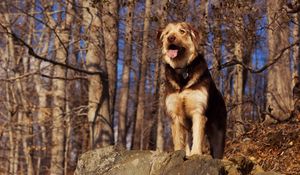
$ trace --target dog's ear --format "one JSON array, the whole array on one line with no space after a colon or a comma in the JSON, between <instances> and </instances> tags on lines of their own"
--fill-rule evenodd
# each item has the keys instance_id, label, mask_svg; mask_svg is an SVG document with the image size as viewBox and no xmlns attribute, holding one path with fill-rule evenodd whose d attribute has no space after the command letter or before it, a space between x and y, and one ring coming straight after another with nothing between
<instances>
[{"instance_id":1,"label":"dog's ear","mask_svg":"<svg viewBox=\"0 0 300 175\"><path fill-rule=\"evenodd\" d=\"M199 33L192 25L188 24L189 32L190 30L191 37L193 41L196 46L199 46L200 42L200 34Z\"/></svg>"},{"instance_id":2,"label":"dog's ear","mask_svg":"<svg viewBox=\"0 0 300 175\"><path fill-rule=\"evenodd\" d=\"M156 39L157 43L160 44L162 43L162 33L163 29L161 27L159 30L158 28Z\"/></svg>"}]
</instances>

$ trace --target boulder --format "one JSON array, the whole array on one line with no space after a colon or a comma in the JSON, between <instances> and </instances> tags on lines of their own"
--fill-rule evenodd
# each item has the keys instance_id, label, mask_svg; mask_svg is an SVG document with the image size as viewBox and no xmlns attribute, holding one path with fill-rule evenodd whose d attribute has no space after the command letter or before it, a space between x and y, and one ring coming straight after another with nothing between
<instances>
[{"instance_id":1,"label":"boulder","mask_svg":"<svg viewBox=\"0 0 300 175\"><path fill-rule=\"evenodd\" d=\"M153 151L148 150L144 151L131 150L131 151L120 149L110 146L111 147L102 148L89 151L83 154L79 159L75 173L77 175L175 175L234 175L255 174L257 175L272 174L272 172L265 172L258 166L248 159L242 157L232 160L225 160L213 159L209 156L202 156L196 155L188 157L186 156L184 151L165 152Z\"/></svg>"}]
</instances>

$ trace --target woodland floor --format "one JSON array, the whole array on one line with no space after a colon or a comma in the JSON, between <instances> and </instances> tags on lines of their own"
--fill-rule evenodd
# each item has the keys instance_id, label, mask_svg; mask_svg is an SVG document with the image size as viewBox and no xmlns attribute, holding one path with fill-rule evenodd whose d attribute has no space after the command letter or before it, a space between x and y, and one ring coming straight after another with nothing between
<instances>
[{"instance_id":1,"label":"woodland floor","mask_svg":"<svg viewBox=\"0 0 300 175\"><path fill-rule=\"evenodd\" d=\"M300 175L300 122L299 118L294 120L265 126L262 124L250 124L248 131L244 135L237 139L233 140L228 139L226 144L226 148L225 157L230 160L233 157L240 156L244 156L255 162L261 166L264 170L269 171L274 171L280 173L287 174Z\"/></svg>"}]
</instances>

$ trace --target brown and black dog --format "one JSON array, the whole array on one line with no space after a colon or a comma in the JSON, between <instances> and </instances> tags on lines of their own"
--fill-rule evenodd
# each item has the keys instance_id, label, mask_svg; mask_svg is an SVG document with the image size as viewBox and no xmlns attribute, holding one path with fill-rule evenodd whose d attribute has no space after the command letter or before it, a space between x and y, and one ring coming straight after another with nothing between
<instances>
[{"instance_id":1,"label":"brown and black dog","mask_svg":"<svg viewBox=\"0 0 300 175\"><path fill-rule=\"evenodd\" d=\"M169 23L163 30L159 31L157 36L162 48L163 60L165 64L165 74L166 78L165 87L165 100L166 110L172 119L172 135L175 150L186 150L187 155L202 154L206 134L209 142L211 155L215 158L222 158L225 144L226 122L227 114L225 104L222 96L216 87L212 79L203 55L198 52L199 33L188 23L182 22L178 23ZM188 139L191 132L192 134L192 139ZM188 142L192 140L192 145Z\"/></svg>"}]
</instances>

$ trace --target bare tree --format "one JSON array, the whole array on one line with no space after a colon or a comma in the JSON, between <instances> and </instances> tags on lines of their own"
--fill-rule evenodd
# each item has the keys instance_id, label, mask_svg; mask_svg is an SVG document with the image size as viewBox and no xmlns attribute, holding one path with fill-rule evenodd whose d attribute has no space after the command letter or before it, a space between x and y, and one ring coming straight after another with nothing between
<instances>
[{"instance_id":1,"label":"bare tree","mask_svg":"<svg viewBox=\"0 0 300 175\"><path fill-rule=\"evenodd\" d=\"M116 89L117 66L118 46L118 18L119 4L117 0L108 0L102 2L102 13L101 15L103 23L102 30L103 30L103 34L105 54L104 57L106 62L106 66L108 75L109 91L109 100L110 112L110 116L114 116L115 97ZM110 144L110 140L106 140L109 138L103 138L104 144ZM105 130L102 132L110 132L106 130ZM111 120L112 122L112 119L108 119L106 120ZM102 128L103 129L106 127Z\"/></svg>"},{"instance_id":2,"label":"bare tree","mask_svg":"<svg viewBox=\"0 0 300 175\"><path fill-rule=\"evenodd\" d=\"M233 96L233 101L237 104L233 113L233 115L235 119L235 132L236 136L239 136L244 133L244 129L242 116L243 112L242 113L243 105L243 67L240 65L235 65L234 75ZM236 41L234 44L234 55L237 60L241 62L243 62L243 44L242 36L243 26L242 17L240 16L239 15L235 21L235 31L237 34Z\"/></svg>"},{"instance_id":3,"label":"bare tree","mask_svg":"<svg viewBox=\"0 0 300 175\"><path fill-rule=\"evenodd\" d=\"M135 0L129 0L127 4L126 24L125 35L124 62L123 66L122 81L122 85L120 93L119 111L118 138L118 142L120 146L126 147L126 138L127 134L126 123L128 104L129 93L130 71L131 64L132 58L132 42L133 30L132 32L133 26L133 20L134 14Z\"/></svg>"},{"instance_id":4,"label":"bare tree","mask_svg":"<svg viewBox=\"0 0 300 175\"><path fill-rule=\"evenodd\" d=\"M11 83L7 82L5 86L6 94L6 99L7 103L5 104L7 109L7 115L11 124L9 125L9 145L10 151L8 161L9 159L9 165L8 172L11 174L17 174L18 169L19 157L18 151L20 142L20 133L18 130L16 133L14 126L12 123L16 122L20 122L20 117L16 112L17 109L15 104L17 104L16 102L15 91L14 93L12 86L13 86ZM13 60L13 63L16 63L16 54L15 52L13 38L8 35L6 35L6 39L7 43L5 51L4 60L5 66L9 67L11 63L10 62L9 60ZM12 32L11 31L10 17L8 12L3 12L5 13L1 15L1 22L3 26L4 24L8 32ZM6 77L10 76L8 71L6 71L6 72Z\"/></svg>"},{"instance_id":5,"label":"bare tree","mask_svg":"<svg viewBox=\"0 0 300 175\"><path fill-rule=\"evenodd\" d=\"M292 114L293 117L299 117L300 107L300 79L299 75L300 55L300 47L299 45L295 45L292 50L293 56L293 79L292 83L293 89L293 100L294 108ZM300 27L299 28L300 21L300 17L299 13L294 13L293 15L292 13L293 30L292 28L293 40L295 41L299 40L300 36L300 31L299 33ZM296 0L294 0L293 3L294 6L298 5L296 4L300 5Z\"/></svg>"},{"instance_id":6,"label":"bare tree","mask_svg":"<svg viewBox=\"0 0 300 175\"><path fill-rule=\"evenodd\" d=\"M220 4L216 2L214 3L213 3L211 9L212 7L211 14L212 12L211 23L211 28L213 36L213 42L212 53L214 58L213 59L213 63L212 68L213 66L212 72L212 76L215 82L217 87L220 88L221 80L221 71L220 67L222 60L222 53L221 49L222 45L222 36L221 25L221 21Z\"/></svg>"},{"instance_id":7,"label":"bare tree","mask_svg":"<svg viewBox=\"0 0 300 175\"><path fill-rule=\"evenodd\" d=\"M37 137L37 146L41 148L46 147L47 143L47 139L46 132L47 134L45 123L50 117L51 115L51 108L48 106L47 101L47 97L50 93L43 85L42 77L40 75L42 71L41 66L41 60L34 60L33 69L34 70L38 72L39 74L34 75L33 79L35 84L35 88L38 98L38 105L39 103L37 110L37 123L39 123L39 128L38 130L40 134ZM45 38L45 44L42 49L41 54L45 54L49 48L48 49L49 43L49 30L45 30L45 36L41 41L44 41L44 38ZM42 158L43 157L39 156L37 161L36 170L37 175L40 171L40 169ZM41 154L43 152L41 151L37 151Z\"/></svg>"},{"instance_id":8,"label":"bare tree","mask_svg":"<svg viewBox=\"0 0 300 175\"><path fill-rule=\"evenodd\" d=\"M143 33L142 50L141 65L140 80L138 96L138 102L136 118L135 129L133 133L134 133L133 143L133 149L143 149L143 141L142 143L143 137L143 120L145 112L145 91L146 75L147 69L148 43L149 28L150 22L150 14L151 2L150 0L146 0L145 6L144 25L143 31L145 32Z\"/></svg>"},{"instance_id":9,"label":"bare tree","mask_svg":"<svg viewBox=\"0 0 300 175\"><path fill-rule=\"evenodd\" d=\"M269 68L267 77L266 108L267 114L266 118L266 122L268 122L273 118L280 120L284 120L290 117L290 113L292 109L292 86L286 86L292 83L291 74L290 66L289 52L287 49L282 55L280 60L279 60L273 65ZM267 12L269 29L268 32L269 62L273 62L277 55L280 54L278 51L290 45L288 40L289 36L289 32L288 21L285 10L283 10L284 2L283 0L276 0L274 1L267 1Z\"/></svg>"},{"instance_id":10,"label":"bare tree","mask_svg":"<svg viewBox=\"0 0 300 175\"><path fill-rule=\"evenodd\" d=\"M101 144L107 145L112 143L112 137L111 118L109 108L109 103L108 82L107 77L105 71L103 74L89 75L89 96L89 105L88 116L90 124L90 145L92 149L100 138ZM98 46L101 46L101 34L98 29L101 29L101 19L98 15L98 9L92 1L87 0L82 3L85 8L83 12L83 17L85 20L85 25L86 29L90 35L87 44L86 64L89 71L100 72L104 69L101 68L101 61L103 64L103 54ZM104 136L105 140L102 140Z\"/></svg>"},{"instance_id":11,"label":"bare tree","mask_svg":"<svg viewBox=\"0 0 300 175\"><path fill-rule=\"evenodd\" d=\"M50 172L53 174L64 174L64 149L65 129L64 125L66 106L66 91L65 86L66 88L66 83L64 79L66 78L66 71L64 67L55 64L53 71L53 76L58 78L53 79L52 94L53 98L52 121L53 121L52 128L52 136L51 159L51 167ZM69 41L67 26L68 27L66 23L62 23L64 24L56 30L57 36L54 41L55 45L56 53L56 60L61 63L66 63L67 59L68 52L67 45ZM53 29L56 23L56 22L50 19L50 24Z\"/></svg>"},{"instance_id":12,"label":"bare tree","mask_svg":"<svg viewBox=\"0 0 300 175\"><path fill-rule=\"evenodd\" d=\"M156 150L163 151L164 149L164 116L165 118L164 112L165 108L164 101L164 96L160 95L164 93L164 89L163 82L165 77L164 76L164 63L161 63L161 56L157 56L156 64L157 64L155 71L157 72L157 90L158 96L157 100L158 100L157 118L157 122L156 141ZM159 14L156 16L160 16L159 20L159 24L160 28L162 28L166 25L167 21L167 14L168 2L167 0L163 0L159 5L160 8L159 8L157 12Z\"/></svg>"},{"instance_id":13,"label":"bare tree","mask_svg":"<svg viewBox=\"0 0 300 175\"><path fill-rule=\"evenodd\" d=\"M199 9L200 15L200 21L201 19L200 26L200 34L199 32L200 38L200 43L202 47L199 47L199 52L204 54L205 56L207 52L207 51L205 46L207 42L208 36L209 25L208 24L208 19L209 1L207 0L202 0L200 3L200 11Z\"/></svg>"},{"instance_id":14,"label":"bare tree","mask_svg":"<svg viewBox=\"0 0 300 175\"><path fill-rule=\"evenodd\" d=\"M299 45L297 45L293 47L293 87L295 86L299 78L299 72L300 56ZM294 13L292 16L293 27L292 32L293 40L296 41L299 39L300 35L299 29L300 17L299 13ZM293 1L296 6L297 2L297 1L295 0Z\"/></svg>"}]
</instances>

